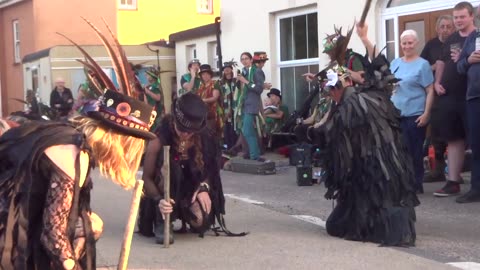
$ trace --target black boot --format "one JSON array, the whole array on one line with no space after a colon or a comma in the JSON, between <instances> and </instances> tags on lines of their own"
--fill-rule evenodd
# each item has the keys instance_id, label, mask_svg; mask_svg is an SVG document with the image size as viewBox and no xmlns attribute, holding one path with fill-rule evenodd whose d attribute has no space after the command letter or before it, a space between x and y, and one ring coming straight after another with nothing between
<instances>
[{"instance_id":1,"label":"black boot","mask_svg":"<svg viewBox=\"0 0 480 270\"><path fill-rule=\"evenodd\" d=\"M159 244L164 244L164 228L165 224L161 214L160 211L157 211L156 215L155 226L155 231L156 243ZM172 244L174 243L173 232L173 225L174 224L170 223L170 226L169 231L170 229L169 240L170 244Z\"/></svg>"}]
</instances>

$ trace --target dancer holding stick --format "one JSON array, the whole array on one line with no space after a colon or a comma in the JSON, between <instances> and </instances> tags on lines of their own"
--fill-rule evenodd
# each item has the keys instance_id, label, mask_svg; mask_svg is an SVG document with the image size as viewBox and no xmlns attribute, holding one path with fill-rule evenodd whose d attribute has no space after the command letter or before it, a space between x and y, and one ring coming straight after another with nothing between
<instances>
[{"instance_id":1,"label":"dancer holding stick","mask_svg":"<svg viewBox=\"0 0 480 270\"><path fill-rule=\"evenodd\" d=\"M89 175L92 167L98 167L101 174L110 178L115 183L126 189L132 188L135 184L135 176L139 166L145 139L155 138L155 134L148 132L157 115L150 106L131 97L134 77L124 51L112 33L113 46L105 36L90 22L86 21L97 33L110 55L120 88L116 88L114 84L89 54L72 40L66 37L70 41L80 50L86 60L79 60L87 68L90 81L95 88L97 98L86 103L81 110L81 116L71 119L71 123L43 122L30 122L9 130L0 137L0 199L2 203L0 209L0 252L1 256L0 269L8 270L13 269L96 269L95 242L100 236L102 229L102 222L90 209L90 191L92 187L92 180Z\"/></svg>"}]
</instances>

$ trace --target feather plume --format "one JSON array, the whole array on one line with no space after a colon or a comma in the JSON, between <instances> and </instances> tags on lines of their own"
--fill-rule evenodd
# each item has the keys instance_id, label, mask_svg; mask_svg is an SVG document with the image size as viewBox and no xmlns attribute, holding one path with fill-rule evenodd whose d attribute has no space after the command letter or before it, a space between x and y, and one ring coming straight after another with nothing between
<instances>
[{"instance_id":1,"label":"feather plume","mask_svg":"<svg viewBox=\"0 0 480 270\"><path fill-rule=\"evenodd\" d=\"M131 68L125 53L118 40L105 20L102 18L103 21L113 40L118 52L117 57L119 59L120 65L119 69L120 69L122 73L121 80L124 80L129 86L126 90L126 94L130 96L132 88L133 89L135 89L135 75L132 69Z\"/></svg>"},{"instance_id":2,"label":"feather plume","mask_svg":"<svg viewBox=\"0 0 480 270\"><path fill-rule=\"evenodd\" d=\"M119 48L117 47L117 51L115 51L106 38L96 26L84 17L81 17L95 32L102 42L106 49L111 59L113 66L114 71L118 80L117 80L119 87L120 85L120 90L124 91L124 94L128 94L129 95L128 83L129 82L124 80L124 76L123 75L124 73L122 69L123 68L117 56L122 52L118 51Z\"/></svg>"},{"instance_id":3,"label":"feather plume","mask_svg":"<svg viewBox=\"0 0 480 270\"><path fill-rule=\"evenodd\" d=\"M63 34L57 32L57 34L63 37L73 44L76 48L77 47L87 60L87 61L90 65L91 71L96 74L101 81L108 89L112 89L112 90L116 89L115 85L105 73L103 70L87 52L75 42L74 41Z\"/></svg>"}]
</instances>

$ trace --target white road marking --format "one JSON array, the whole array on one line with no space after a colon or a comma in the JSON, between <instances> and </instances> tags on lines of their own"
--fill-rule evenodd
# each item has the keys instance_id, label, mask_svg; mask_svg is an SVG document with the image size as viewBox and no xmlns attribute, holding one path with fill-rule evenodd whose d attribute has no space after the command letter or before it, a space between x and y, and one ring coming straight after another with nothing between
<instances>
[{"instance_id":1,"label":"white road marking","mask_svg":"<svg viewBox=\"0 0 480 270\"><path fill-rule=\"evenodd\" d=\"M449 265L465 270L480 270L480 263L472 262L453 262L451 263L446 263Z\"/></svg>"},{"instance_id":2,"label":"white road marking","mask_svg":"<svg viewBox=\"0 0 480 270\"><path fill-rule=\"evenodd\" d=\"M306 215L291 215L291 217L314 224L321 227L325 229L326 224L323 220L317 217ZM260 201L254 200L246 197L242 197L232 194L224 194L224 196L232 199L236 199L245 202L252 204L259 205L264 205L265 203Z\"/></svg>"},{"instance_id":3,"label":"white road marking","mask_svg":"<svg viewBox=\"0 0 480 270\"><path fill-rule=\"evenodd\" d=\"M253 200L246 197L243 197L237 196L233 194L224 194L225 197L229 197L230 198L239 200L245 202L257 205L261 205L265 204L264 202Z\"/></svg>"},{"instance_id":4,"label":"white road marking","mask_svg":"<svg viewBox=\"0 0 480 270\"><path fill-rule=\"evenodd\" d=\"M297 219L311 223L319 226L325 229L326 225L326 222L321 219L317 217L306 215L290 215L293 217Z\"/></svg>"}]
</instances>

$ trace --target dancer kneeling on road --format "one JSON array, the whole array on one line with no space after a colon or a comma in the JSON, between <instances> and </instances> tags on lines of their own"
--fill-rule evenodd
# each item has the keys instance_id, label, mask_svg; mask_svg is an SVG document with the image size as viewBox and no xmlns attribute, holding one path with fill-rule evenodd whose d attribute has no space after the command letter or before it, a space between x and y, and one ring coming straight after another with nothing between
<instances>
[{"instance_id":1,"label":"dancer kneeling on road","mask_svg":"<svg viewBox=\"0 0 480 270\"><path fill-rule=\"evenodd\" d=\"M326 153L324 159L326 198L336 200L336 205L326 222L327 234L349 240L377 242L383 245L402 246L414 245L416 236L415 229L415 208L419 203L415 192L413 171L411 159L403 142L399 121L399 113L390 100L391 84L399 81L390 73L388 60L382 55L377 56L366 66L365 81L359 88L354 88L350 73L342 65L345 58L339 53L328 67L319 74L321 84L325 83L322 94L330 96L334 101L325 124L307 129L307 136ZM351 34L351 29L343 42L340 46L338 52L343 52L347 45Z\"/></svg>"},{"instance_id":2,"label":"dancer kneeling on road","mask_svg":"<svg viewBox=\"0 0 480 270\"><path fill-rule=\"evenodd\" d=\"M188 223L191 231L198 233L202 238L206 231L211 228L216 218L221 228L214 228L215 233L222 231L231 236L242 236L246 233L236 234L230 233L225 227L223 220L223 214L225 214L225 202L217 159L219 151L218 143L212 139L211 133L206 126L207 107L198 95L188 93L173 101L172 113L164 117L155 132L158 137L149 143L145 157L143 178L145 182L145 194L158 203L158 208L155 212L155 234L157 243L164 244L164 214L172 214L171 220L182 219L182 228L179 232L186 232L186 223ZM170 153L170 193L172 198L170 203L163 199L164 189L162 166L163 162L163 148L167 145L171 146ZM173 244L173 233L170 233L169 242Z\"/></svg>"}]
</instances>

